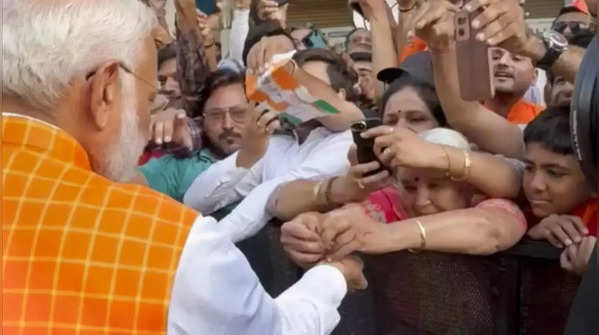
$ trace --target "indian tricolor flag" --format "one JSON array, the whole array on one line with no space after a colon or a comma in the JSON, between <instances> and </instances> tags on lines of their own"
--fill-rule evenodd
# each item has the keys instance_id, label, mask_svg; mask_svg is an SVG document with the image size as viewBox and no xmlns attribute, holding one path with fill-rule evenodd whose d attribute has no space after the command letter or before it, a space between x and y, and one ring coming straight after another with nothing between
<instances>
[{"instance_id":1,"label":"indian tricolor flag","mask_svg":"<svg viewBox=\"0 0 599 335\"><path fill-rule=\"evenodd\" d=\"M247 75L246 80L246 92L250 101L257 102L260 108L266 108L280 112L283 118L296 125L330 114L336 114L340 112L327 102L312 96L306 87L302 85L285 69L285 65L290 62L295 51L286 54L276 55L273 59L272 65L265 71L258 75Z\"/></svg>"}]
</instances>

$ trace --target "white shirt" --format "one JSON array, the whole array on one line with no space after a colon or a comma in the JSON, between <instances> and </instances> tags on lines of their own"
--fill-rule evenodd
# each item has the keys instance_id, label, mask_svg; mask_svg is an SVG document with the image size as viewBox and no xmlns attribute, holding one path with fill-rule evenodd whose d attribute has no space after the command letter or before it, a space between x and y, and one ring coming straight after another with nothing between
<instances>
[{"instance_id":1,"label":"white shirt","mask_svg":"<svg viewBox=\"0 0 599 335\"><path fill-rule=\"evenodd\" d=\"M230 42L230 55L229 57L240 62L242 64L244 64L243 57L243 51L245 46L245 42L249 31L249 23L250 9L235 9L233 12L233 16L229 40Z\"/></svg>"},{"instance_id":2,"label":"white shirt","mask_svg":"<svg viewBox=\"0 0 599 335\"><path fill-rule=\"evenodd\" d=\"M345 279L339 270L331 266L323 265L315 267L306 273L302 279L275 299L271 298L265 291L244 256L233 244L227 231L213 219L205 217L197 219L189 234L180 259L170 302L168 322L168 335L200 334L205 335L319 335L330 334L340 320L337 310L347 290Z\"/></svg>"},{"instance_id":3,"label":"white shirt","mask_svg":"<svg viewBox=\"0 0 599 335\"><path fill-rule=\"evenodd\" d=\"M335 134L322 126L311 131L305 142L300 145L294 136L280 135L272 136L264 157L249 170L236 167L236 154L214 164L194 181L184 196L184 204L205 213L212 213L232 203L245 198L230 215L221 220L220 224L227 226L231 232L233 241L238 242L258 232L271 217L265 210L269 197L280 184L299 179L322 180L347 173L350 165L346 156L353 141L350 131Z\"/></svg>"}]
</instances>

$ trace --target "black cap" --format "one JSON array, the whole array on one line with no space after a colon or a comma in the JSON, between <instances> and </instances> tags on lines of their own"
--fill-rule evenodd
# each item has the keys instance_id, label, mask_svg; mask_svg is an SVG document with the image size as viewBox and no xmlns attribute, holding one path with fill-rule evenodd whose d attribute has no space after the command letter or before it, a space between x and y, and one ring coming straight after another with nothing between
<instances>
[{"instance_id":1,"label":"black cap","mask_svg":"<svg viewBox=\"0 0 599 335\"><path fill-rule=\"evenodd\" d=\"M432 62L432 56L430 52L426 51L422 52L419 52L405 59L403 63L398 68L388 68L380 71L377 76L377 79L387 84L391 84L395 80L407 73L412 77L427 84L434 87L434 76Z\"/></svg>"}]
</instances>

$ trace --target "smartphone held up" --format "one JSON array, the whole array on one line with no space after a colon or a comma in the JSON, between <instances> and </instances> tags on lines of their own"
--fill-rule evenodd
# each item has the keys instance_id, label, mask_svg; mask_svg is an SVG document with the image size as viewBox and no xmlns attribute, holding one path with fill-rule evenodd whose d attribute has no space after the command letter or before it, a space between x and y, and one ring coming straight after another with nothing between
<instances>
[{"instance_id":1,"label":"smartphone held up","mask_svg":"<svg viewBox=\"0 0 599 335\"><path fill-rule=\"evenodd\" d=\"M461 95L462 99L469 101L479 101L488 99L493 97L495 93L493 81L493 72L491 59L490 48L484 41L479 41L476 37L477 31L472 28L471 21L481 13L479 12L470 13L463 9L456 13L455 22L456 53L457 58L458 78Z\"/></svg>"}]
</instances>

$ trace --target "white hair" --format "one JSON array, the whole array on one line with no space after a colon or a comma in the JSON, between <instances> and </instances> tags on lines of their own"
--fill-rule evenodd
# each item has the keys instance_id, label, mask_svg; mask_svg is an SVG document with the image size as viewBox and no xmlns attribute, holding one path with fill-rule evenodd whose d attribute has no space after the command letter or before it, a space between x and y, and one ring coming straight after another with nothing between
<instances>
[{"instance_id":1,"label":"white hair","mask_svg":"<svg viewBox=\"0 0 599 335\"><path fill-rule=\"evenodd\" d=\"M98 148L96 152L90 150L89 155L93 170L111 180L119 182L128 182L133 181L137 173L137 163L139 158L142 154L147 141L140 129L140 125L138 113L138 107L135 88L135 79L131 76L127 76L122 79L123 90L127 98L123 102L123 111L121 114L121 121L120 134L117 140L102 148Z\"/></svg>"},{"instance_id":2,"label":"white hair","mask_svg":"<svg viewBox=\"0 0 599 335\"><path fill-rule=\"evenodd\" d=\"M138 61L137 56L143 39L149 36L156 22L156 17L152 10L138 0L3 0L2 45L3 52L2 83L3 93L19 97L34 107L52 109L76 76L85 76L106 61L115 60L132 69Z\"/></svg>"},{"instance_id":3,"label":"white hair","mask_svg":"<svg viewBox=\"0 0 599 335\"><path fill-rule=\"evenodd\" d=\"M471 146L465 136L458 132L447 128L434 128L420 133L420 137L425 141L437 144L445 145L459 149L464 150L471 150Z\"/></svg>"}]
</instances>

